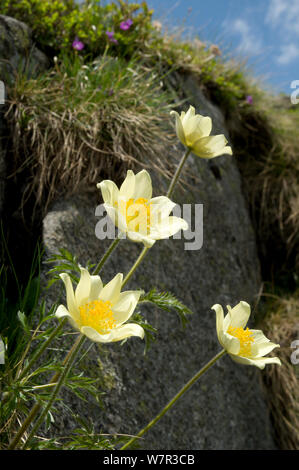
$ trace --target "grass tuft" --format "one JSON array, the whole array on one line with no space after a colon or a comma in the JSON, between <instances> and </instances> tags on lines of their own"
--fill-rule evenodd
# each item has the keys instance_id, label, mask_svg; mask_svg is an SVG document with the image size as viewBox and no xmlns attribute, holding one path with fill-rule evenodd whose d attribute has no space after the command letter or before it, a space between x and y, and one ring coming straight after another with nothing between
<instances>
[{"instance_id":1,"label":"grass tuft","mask_svg":"<svg viewBox=\"0 0 299 470\"><path fill-rule=\"evenodd\" d=\"M241 172L244 186L256 230L264 274L269 279L276 272L289 271L290 275L299 269L299 169L299 155L297 141L297 132L299 121L299 108L290 105L286 97L273 96L255 88L251 93L253 97L254 106L240 104L229 118L229 127L237 162ZM270 254L276 252L275 258Z\"/></svg>"},{"instance_id":2,"label":"grass tuft","mask_svg":"<svg viewBox=\"0 0 299 470\"><path fill-rule=\"evenodd\" d=\"M22 206L34 194L35 206L42 206L45 213L50 202L59 195L72 192L84 187L94 191L99 178L112 178L116 181L123 177L125 168L135 165L154 168L163 173L167 173L168 163L163 157L165 146L172 142L173 132L168 129L171 95L162 90L162 85L152 70L133 59L128 62L113 57L104 57L86 65L78 56L73 62L66 56L63 61L56 63L56 68L47 74L34 79L28 80L21 76L9 93L10 99L6 117L10 126L13 146L13 156L14 166L11 172L18 172L25 166L30 173L23 195Z\"/></svg>"},{"instance_id":3,"label":"grass tuft","mask_svg":"<svg viewBox=\"0 0 299 470\"><path fill-rule=\"evenodd\" d=\"M299 450L299 393L298 384L299 364L292 364L291 360L291 356L295 349L291 348L292 342L299 339L299 298L298 293L294 295L282 298L273 296L268 296L268 313L262 324L262 328L266 335L271 338L271 341L280 344L280 348L275 350L275 354L281 359L282 366L269 365L262 373L263 380L267 393L268 403L276 434L276 439L280 448L286 450ZM297 359L299 355L297 352Z\"/></svg>"}]
</instances>

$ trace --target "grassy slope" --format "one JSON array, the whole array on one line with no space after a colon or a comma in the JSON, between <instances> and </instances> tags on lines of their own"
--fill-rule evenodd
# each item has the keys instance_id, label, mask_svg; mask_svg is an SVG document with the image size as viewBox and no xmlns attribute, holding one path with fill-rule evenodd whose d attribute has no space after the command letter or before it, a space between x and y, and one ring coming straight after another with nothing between
<instances>
[{"instance_id":1,"label":"grassy slope","mask_svg":"<svg viewBox=\"0 0 299 470\"><path fill-rule=\"evenodd\" d=\"M96 179L97 172L102 168L106 176L118 179L127 165L153 165L168 173L170 168L159 156L163 145L172 140L168 130L163 124L168 118L169 104L177 100L168 84L167 74L172 70L195 74L208 94L224 111L233 146L243 178L244 186L256 232L265 282L265 293L277 296L266 296L262 307L264 325L270 337L275 329L276 342L286 345L281 355L286 371L274 377L274 368L269 367L264 375L273 409L283 406L273 401L277 387L290 391L290 396L295 397L295 366L290 366L288 344L296 335L298 291L299 177L299 152L296 133L299 121L299 106L291 106L288 97L271 95L252 83L241 64L221 59L218 48L208 47L196 38L192 43L185 42L174 35L163 35L151 24L151 14L144 4L140 9L119 2L109 9L84 6L82 12L71 2L56 2L65 6L63 20L56 18L50 2L35 0L16 1L6 0L4 12L30 23L37 45L53 57L58 56L48 74L29 81L21 76L9 91L10 105L7 115L14 144L14 161L15 169L27 163L27 170L34 180L27 187L22 203L32 196L39 206L45 206L63 190L70 191L79 184L91 187ZM297 418L296 400L292 398L289 403L287 420L278 420L281 446L294 448L299 445L295 422ZM72 40L76 34L86 45L80 53L72 49ZM127 31L119 30L120 21L133 17L133 26ZM107 41L106 30L114 30L117 44ZM248 95L252 96L252 105L245 100ZM283 313L286 308L290 304L287 317ZM94 60L104 54L105 58Z\"/></svg>"}]
</instances>

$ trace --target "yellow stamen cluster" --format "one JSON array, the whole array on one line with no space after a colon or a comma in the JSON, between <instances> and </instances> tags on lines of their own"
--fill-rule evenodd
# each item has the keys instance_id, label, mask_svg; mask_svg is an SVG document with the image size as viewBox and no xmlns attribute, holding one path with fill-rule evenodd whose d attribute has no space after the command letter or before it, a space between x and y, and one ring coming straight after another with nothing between
<instances>
[{"instance_id":1,"label":"yellow stamen cluster","mask_svg":"<svg viewBox=\"0 0 299 470\"><path fill-rule=\"evenodd\" d=\"M113 313L111 309L111 302L109 301L96 300L79 307L81 322L81 326L89 326L93 328L100 333L105 334L116 326L116 324Z\"/></svg>"},{"instance_id":2,"label":"yellow stamen cluster","mask_svg":"<svg viewBox=\"0 0 299 470\"><path fill-rule=\"evenodd\" d=\"M144 231L147 233L149 232L149 228L151 224L151 203L145 198L139 198L135 199L131 198L129 200L121 202L120 206L120 211L122 212L126 219L127 224L131 230L137 231ZM119 205L116 201L115 205L119 207ZM135 221L135 223L131 222Z\"/></svg>"},{"instance_id":3,"label":"yellow stamen cluster","mask_svg":"<svg viewBox=\"0 0 299 470\"><path fill-rule=\"evenodd\" d=\"M249 328L244 329L240 327L235 328L231 326L228 327L227 333L239 339L240 343L240 350L238 355L246 357L250 356L251 352L251 344L254 340L252 333L249 329Z\"/></svg>"}]
</instances>

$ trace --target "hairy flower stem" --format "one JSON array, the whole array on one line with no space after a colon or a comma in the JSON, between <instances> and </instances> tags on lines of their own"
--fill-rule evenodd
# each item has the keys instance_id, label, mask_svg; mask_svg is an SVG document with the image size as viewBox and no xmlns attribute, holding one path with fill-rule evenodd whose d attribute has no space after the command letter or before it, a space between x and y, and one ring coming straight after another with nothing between
<instances>
[{"instance_id":1,"label":"hairy flower stem","mask_svg":"<svg viewBox=\"0 0 299 470\"><path fill-rule=\"evenodd\" d=\"M163 409L154 419L133 438L128 441L120 450L124 450L131 446L136 440L144 435L153 425L159 421L162 417L191 386L219 359L226 353L225 348L215 356L187 382L187 383L174 397Z\"/></svg>"},{"instance_id":2,"label":"hairy flower stem","mask_svg":"<svg viewBox=\"0 0 299 470\"><path fill-rule=\"evenodd\" d=\"M42 406L40 402L37 402L32 408L29 414L18 431L15 436L12 440L8 447L8 450L14 450L19 442L23 435L26 431L28 427L40 410ZM77 342L76 342L70 350L66 356L62 364L63 367L67 364L71 357L75 348L76 348ZM56 383L58 381L61 374L61 371L57 371L52 378L49 383L50 384Z\"/></svg>"},{"instance_id":3,"label":"hairy flower stem","mask_svg":"<svg viewBox=\"0 0 299 470\"><path fill-rule=\"evenodd\" d=\"M168 190L166 195L169 199L170 198L173 192L177 182L180 177L182 170L187 159L191 151L192 150L187 148L178 166L171 182Z\"/></svg>"},{"instance_id":4,"label":"hairy flower stem","mask_svg":"<svg viewBox=\"0 0 299 470\"><path fill-rule=\"evenodd\" d=\"M106 261L117 246L121 239L122 238L117 238L113 240L108 249L101 259L96 267L93 272L93 275L95 275L99 273Z\"/></svg>"},{"instance_id":5,"label":"hairy flower stem","mask_svg":"<svg viewBox=\"0 0 299 470\"><path fill-rule=\"evenodd\" d=\"M35 423L23 447L24 450L28 445L38 429L45 419L47 414L59 393L70 370L81 347L86 339L85 335L80 335L77 339L72 348L71 353L65 366L63 371L60 376L59 380L55 388L47 405Z\"/></svg>"},{"instance_id":6,"label":"hairy flower stem","mask_svg":"<svg viewBox=\"0 0 299 470\"><path fill-rule=\"evenodd\" d=\"M129 280L133 274L134 272L138 267L147 253L149 249L150 248L144 247L142 251L136 261L123 281L122 285L122 289L124 286Z\"/></svg>"}]
</instances>

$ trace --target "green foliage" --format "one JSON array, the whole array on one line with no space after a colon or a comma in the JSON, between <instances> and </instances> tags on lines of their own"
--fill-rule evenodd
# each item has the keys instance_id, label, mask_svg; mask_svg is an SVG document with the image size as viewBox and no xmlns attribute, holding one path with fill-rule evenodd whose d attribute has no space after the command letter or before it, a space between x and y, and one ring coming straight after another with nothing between
<instances>
[{"instance_id":1,"label":"green foliage","mask_svg":"<svg viewBox=\"0 0 299 470\"><path fill-rule=\"evenodd\" d=\"M21 324L27 334L19 335L17 347L12 358L7 357L4 365L0 366L0 394L1 398L0 417L0 423L1 435L0 448L5 448L18 424L18 420L23 420L28 414L33 403L37 401L43 406L47 405L54 387L48 386L51 374L63 371L61 360L64 354L64 345L67 333L57 327L57 320L55 316L55 304L46 314L45 305L42 301L38 312L39 323L36 325L36 317L25 317L20 315ZM88 394L92 395L100 403L102 393L98 391L99 378L84 377L82 373L75 370L65 378L64 386L85 402ZM64 407L66 405L62 399L58 397L48 414L45 421L45 429L49 428L55 421L55 415L58 409L57 404ZM55 331L55 347L53 351L47 347L47 342ZM47 447L44 442L36 440L32 448L40 448ZM42 355L47 350L46 360Z\"/></svg>"},{"instance_id":2,"label":"green foliage","mask_svg":"<svg viewBox=\"0 0 299 470\"><path fill-rule=\"evenodd\" d=\"M20 77L10 92L10 106L7 116L13 137L15 166L29 171L32 177L25 189L23 195L24 200L32 196L34 204L46 211L48 204L59 195L70 193L80 185L85 185L96 192L96 183L99 176L109 178L123 174L128 162L132 165L137 161L148 165L148 161L161 172L167 173L168 163L160 157L166 143L170 142L169 132L163 132L169 123L169 112L171 108L172 94L163 90L158 76L141 62L135 59L127 60L104 56L86 65L80 56L73 58L64 55L61 62L57 62L54 70L33 80Z\"/></svg>"},{"instance_id":3,"label":"green foliage","mask_svg":"<svg viewBox=\"0 0 299 470\"><path fill-rule=\"evenodd\" d=\"M94 57L102 53L108 45L112 50L117 49L117 55L129 56L148 40L152 27L150 22L152 13L148 8L146 2L138 3L128 3L122 0L103 6L98 0L86 0L80 5L73 0L4 0L0 13L8 15L25 22L32 29L34 38L38 46L47 53L52 52L52 56L65 52L73 51L72 43L77 38L84 43L85 47L81 53L85 55L90 54ZM126 31L121 30L120 23L131 18L134 24ZM117 44L109 41L105 31L113 31Z\"/></svg>"},{"instance_id":4,"label":"green foliage","mask_svg":"<svg viewBox=\"0 0 299 470\"><path fill-rule=\"evenodd\" d=\"M150 325L147 320L143 317L141 313L137 311L133 314L132 318L132 322L135 323L139 324L144 330L145 335L144 337L145 345L144 352L144 356L149 350L151 345L156 339L155 334L157 333L157 329Z\"/></svg>"},{"instance_id":5,"label":"green foliage","mask_svg":"<svg viewBox=\"0 0 299 470\"><path fill-rule=\"evenodd\" d=\"M167 311L175 310L178 313L182 326L185 327L188 320L188 316L194 313L171 293L167 292L158 292L155 288L150 291L142 296L139 303L140 305L144 302L148 302L154 304L160 308Z\"/></svg>"},{"instance_id":6,"label":"green foliage","mask_svg":"<svg viewBox=\"0 0 299 470\"><path fill-rule=\"evenodd\" d=\"M79 427L75 429L73 435L71 436L70 441L66 444L65 448L72 450L80 449L97 450L114 450L117 444L122 443L122 436L115 435L111 435L96 433L94 425L90 420L85 419L82 417L76 416L76 419L79 425Z\"/></svg>"},{"instance_id":7,"label":"green foliage","mask_svg":"<svg viewBox=\"0 0 299 470\"><path fill-rule=\"evenodd\" d=\"M76 256L72 255L68 250L64 249L60 249L58 254L53 255L47 259L47 263L54 263L54 267L47 273L51 278L48 284L48 288L56 282L61 281L60 274L63 273L67 273L75 283L79 283L80 273L80 265L77 260ZM96 265L88 263L87 268L89 270Z\"/></svg>"},{"instance_id":8,"label":"green foliage","mask_svg":"<svg viewBox=\"0 0 299 470\"><path fill-rule=\"evenodd\" d=\"M115 450L116 446L124 442L126 436L120 435L112 435L96 432L94 425L91 421L73 413L72 409L70 407L68 411L78 426L74 430L70 436L57 437L44 439L42 440L35 438L31 440L30 450L53 450L57 449L66 450Z\"/></svg>"}]
</instances>

